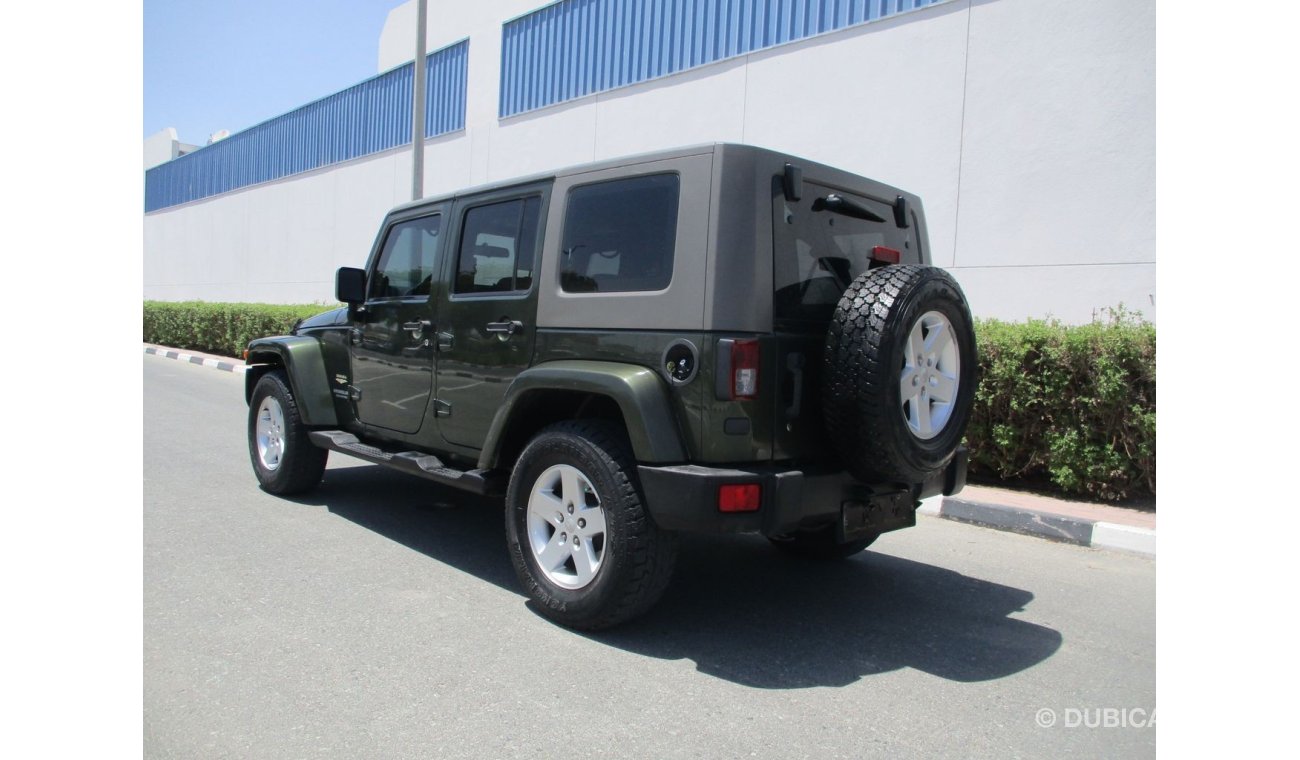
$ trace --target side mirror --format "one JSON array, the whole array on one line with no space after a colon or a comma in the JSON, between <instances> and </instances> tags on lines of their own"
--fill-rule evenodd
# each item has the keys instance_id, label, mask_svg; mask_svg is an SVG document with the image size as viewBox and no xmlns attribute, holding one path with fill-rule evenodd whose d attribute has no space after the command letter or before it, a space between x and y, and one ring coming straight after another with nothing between
<instances>
[{"instance_id":1,"label":"side mirror","mask_svg":"<svg viewBox=\"0 0 1300 760\"><path fill-rule=\"evenodd\" d=\"M354 306L365 302L366 274L362 269L347 267L338 268L336 279L336 297L338 301Z\"/></svg>"}]
</instances>

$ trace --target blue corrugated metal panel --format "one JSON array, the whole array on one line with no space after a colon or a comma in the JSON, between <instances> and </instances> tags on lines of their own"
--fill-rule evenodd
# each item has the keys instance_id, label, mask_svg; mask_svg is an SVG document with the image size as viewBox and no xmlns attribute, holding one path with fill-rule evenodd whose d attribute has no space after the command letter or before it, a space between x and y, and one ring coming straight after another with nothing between
<instances>
[{"instance_id":1,"label":"blue corrugated metal panel","mask_svg":"<svg viewBox=\"0 0 1300 760\"><path fill-rule=\"evenodd\" d=\"M389 149L410 142L413 65L407 64L146 171L145 186L145 211L153 211ZM465 128L468 46L467 40L430 54L426 61L426 138Z\"/></svg>"},{"instance_id":2,"label":"blue corrugated metal panel","mask_svg":"<svg viewBox=\"0 0 1300 760\"><path fill-rule=\"evenodd\" d=\"M945 0L564 0L504 24L502 32L502 75L500 85L499 113L502 118L597 92L627 85L930 5Z\"/></svg>"}]
</instances>

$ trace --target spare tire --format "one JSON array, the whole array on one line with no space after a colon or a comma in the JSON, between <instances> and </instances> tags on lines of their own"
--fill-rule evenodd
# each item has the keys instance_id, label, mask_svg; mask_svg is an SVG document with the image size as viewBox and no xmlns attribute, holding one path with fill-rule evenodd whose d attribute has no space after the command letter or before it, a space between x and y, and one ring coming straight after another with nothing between
<instances>
[{"instance_id":1,"label":"spare tire","mask_svg":"<svg viewBox=\"0 0 1300 760\"><path fill-rule=\"evenodd\" d=\"M846 469L861 481L918 484L949 463L966 430L976 384L977 355L970 312L960 285L945 271L931 266L897 265L873 269L857 277L839 300L827 334L824 355L823 404L826 430Z\"/></svg>"}]
</instances>

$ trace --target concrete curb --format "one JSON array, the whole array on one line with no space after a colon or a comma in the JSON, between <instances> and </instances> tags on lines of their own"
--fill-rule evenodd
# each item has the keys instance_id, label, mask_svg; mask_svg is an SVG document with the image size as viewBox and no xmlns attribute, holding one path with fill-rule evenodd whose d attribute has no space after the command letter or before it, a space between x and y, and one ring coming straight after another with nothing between
<instances>
[{"instance_id":1,"label":"concrete curb","mask_svg":"<svg viewBox=\"0 0 1300 760\"><path fill-rule=\"evenodd\" d=\"M224 360L208 356L155 346L145 345L144 353L187 362L235 373L242 373L248 371L248 365L234 360Z\"/></svg>"},{"instance_id":2,"label":"concrete curb","mask_svg":"<svg viewBox=\"0 0 1300 760\"><path fill-rule=\"evenodd\" d=\"M923 501L918 513L985 527L1039 537L1082 546L1111 549L1156 557L1156 530L1103 521L957 497L934 497ZM249 368L243 362L146 344L145 353L239 374L246 372Z\"/></svg>"},{"instance_id":3,"label":"concrete curb","mask_svg":"<svg viewBox=\"0 0 1300 760\"><path fill-rule=\"evenodd\" d=\"M921 513L961 522L1084 546L1111 549L1156 557L1156 530L1003 505L963 499L959 496L932 500L921 508Z\"/></svg>"}]
</instances>

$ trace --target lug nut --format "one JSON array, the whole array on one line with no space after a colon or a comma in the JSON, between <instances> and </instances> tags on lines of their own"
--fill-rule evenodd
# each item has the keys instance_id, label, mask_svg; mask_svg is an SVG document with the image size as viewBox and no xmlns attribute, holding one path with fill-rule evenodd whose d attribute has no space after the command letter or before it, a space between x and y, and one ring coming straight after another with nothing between
<instances>
[{"instance_id":1,"label":"lug nut","mask_svg":"<svg viewBox=\"0 0 1300 760\"><path fill-rule=\"evenodd\" d=\"M579 518L578 523L578 527L581 528L585 528L586 524L585 519Z\"/></svg>"},{"instance_id":2,"label":"lug nut","mask_svg":"<svg viewBox=\"0 0 1300 760\"><path fill-rule=\"evenodd\" d=\"M580 540L576 535L573 539L573 543L575 547L580 546Z\"/></svg>"},{"instance_id":3,"label":"lug nut","mask_svg":"<svg viewBox=\"0 0 1300 760\"><path fill-rule=\"evenodd\" d=\"M561 536L561 541L563 542L567 541L567 533L562 533Z\"/></svg>"},{"instance_id":4,"label":"lug nut","mask_svg":"<svg viewBox=\"0 0 1300 760\"><path fill-rule=\"evenodd\" d=\"M567 510L571 515L574 511L574 506L571 504L567 506Z\"/></svg>"}]
</instances>

